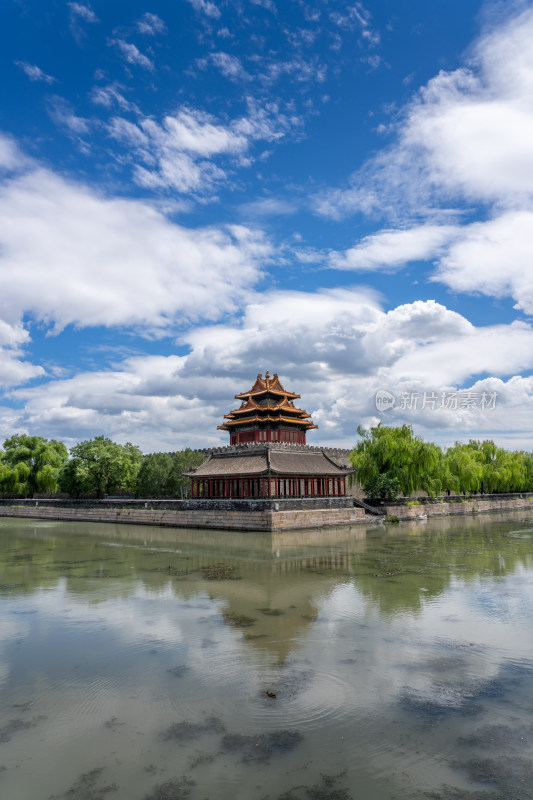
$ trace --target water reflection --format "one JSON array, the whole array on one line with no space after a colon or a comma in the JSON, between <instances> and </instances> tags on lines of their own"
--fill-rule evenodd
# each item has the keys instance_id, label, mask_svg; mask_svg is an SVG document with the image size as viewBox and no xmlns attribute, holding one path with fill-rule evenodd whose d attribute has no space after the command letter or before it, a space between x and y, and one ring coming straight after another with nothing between
<instances>
[{"instance_id":1,"label":"water reflection","mask_svg":"<svg viewBox=\"0 0 533 800\"><path fill-rule=\"evenodd\" d=\"M406 523L394 528L375 527L273 534L196 531L3 519L0 523L0 792L8 798L139 798L231 798L297 800L304 798L483 797L529 797L532 713L533 518L525 511L511 515Z\"/></svg>"}]
</instances>

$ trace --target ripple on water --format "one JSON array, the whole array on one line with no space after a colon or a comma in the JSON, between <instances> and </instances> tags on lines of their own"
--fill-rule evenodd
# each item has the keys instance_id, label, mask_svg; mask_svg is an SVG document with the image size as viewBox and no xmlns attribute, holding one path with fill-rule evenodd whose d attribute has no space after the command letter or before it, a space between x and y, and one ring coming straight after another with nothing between
<instances>
[{"instance_id":1,"label":"ripple on water","mask_svg":"<svg viewBox=\"0 0 533 800\"><path fill-rule=\"evenodd\" d=\"M279 671L273 671L263 679L262 686L254 697L251 714L257 725L269 719L279 719L282 713L284 725L308 732L333 722L337 725L341 725L343 720L349 718L354 708L354 697L353 685L337 674L319 671L304 666L300 668L283 669Z\"/></svg>"},{"instance_id":2,"label":"ripple on water","mask_svg":"<svg viewBox=\"0 0 533 800\"><path fill-rule=\"evenodd\" d=\"M108 709L107 701L109 697L115 697L118 691L118 681L116 676L103 674L95 675L89 680L81 676L79 681L73 682L69 676L62 683L54 685L54 693L58 696L64 695L69 698L69 702L60 716L68 717L71 721L81 721L100 716Z\"/></svg>"}]
</instances>

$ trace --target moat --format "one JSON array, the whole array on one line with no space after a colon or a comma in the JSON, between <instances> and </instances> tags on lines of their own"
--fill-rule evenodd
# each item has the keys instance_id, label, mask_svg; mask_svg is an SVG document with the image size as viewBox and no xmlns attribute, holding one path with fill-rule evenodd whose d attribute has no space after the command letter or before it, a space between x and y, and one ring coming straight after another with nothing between
<instances>
[{"instance_id":1,"label":"moat","mask_svg":"<svg viewBox=\"0 0 533 800\"><path fill-rule=\"evenodd\" d=\"M0 520L0 795L11 800L227 800L391 800L401 798L525 800L533 793L533 511L407 522L396 525L275 533L241 533L4 518Z\"/></svg>"}]
</instances>

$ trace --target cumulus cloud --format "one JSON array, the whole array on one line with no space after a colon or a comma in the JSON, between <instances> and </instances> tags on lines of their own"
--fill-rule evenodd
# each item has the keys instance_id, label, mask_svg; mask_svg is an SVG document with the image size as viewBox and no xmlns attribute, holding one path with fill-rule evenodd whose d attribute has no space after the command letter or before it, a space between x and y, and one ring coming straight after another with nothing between
<instances>
[{"instance_id":1,"label":"cumulus cloud","mask_svg":"<svg viewBox=\"0 0 533 800\"><path fill-rule=\"evenodd\" d=\"M450 72L441 72L420 90L401 116L397 129L397 141L374 158L352 177L352 185L344 190L335 190L318 199L323 213L345 212L364 209L364 190L370 190L375 205L381 203L388 211L393 205L407 213L412 213L414 206L421 203L430 204L461 200L512 205L533 197L533 106L531 99L533 72L529 42L533 33L533 9L529 9L503 26L480 38L475 48L469 65Z\"/></svg>"},{"instance_id":2,"label":"cumulus cloud","mask_svg":"<svg viewBox=\"0 0 533 800\"><path fill-rule=\"evenodd\" d=\"M28 333L20 323L11 324L0 318L0 387L20 386L32 379L44 375L44 369L40 366L32 364L25 359L24 348L29 342L30 338Z\"/></svg>"},{"instance_id":3,"label":"cumulus cloud","mask_svg":"<svg viewBox=\"0 0 533 800\"><path fill-rule=\"evenodd\" d=\"M334 268L360 270L397 268L413 260L431 259L437 264L433 278L443 282L455 291L478 292L497 297L512 296L517 308L531 314L533 307L533 284L531 259L533 232L533 60L530 43L533 33L533 8L528 9L483 34L472 50L469 64L452 72L441 72L420 90L399 119L396 142L377 155L354 176L349 187L325 193L316 199L318 213L337 218L352 212L375 213L379 209L402 227L385 229L360 241L343 253L331 253L330 264ZM456 208L454 224L447 223L449 205Z\"/></svg>"},{"instance_id":4,"label":"cumulus cloud","mask_svg":"<svg viewBox=\"0 0 533 800\"><path fill-rule=\"evenodd\" d=\"M362 288L321 291L317 293L273 292L248 307L240 326L214 326L197 329L186 337L192 349L183 366L182 379L204 375L207 363L215 365L214 376L231 376L243 387L256 370L275 369L303 396L303 404L319 425L319 431L310 438L323 443L353 444L357 423L378 421L375 396L380 388L397 393L398 403L391 415L382 419L387 424L409 423L429 438L448 443L489 427L508 439L519 432L532 408L533 379L526 378L522 395L513 399L512 392L502 392L498 408L490 410L457 408L400 409L400 393L451 392L461 388L478 393L501 390L522 370L531 370L533 363L533 331L529 325L489 326L477 328L461 315L433 301L416 301L384 312L376 296ZM492 388L486 373L496 376L499 389ZM510 423L509 403L517 421Z\"/></svg>"},{"instance_id":5,"label":"cumulus cloud","mask_svg":"<svg viewBox=\"0 0 533 800\"><path fill-rule=\"evenodd\" d=\"M496 297L513 296L516 300L515 307L529 314L533 313L533 208L525 210L510 211L486 222L472 224L465 227L440 260L434 279L443 282L456 291L479 292Z\"/></svg>"},{"instance_id":6,"label":"cumulus cloud","mask_svg":"<svg viewBox=\"0 0 533 800\"><path fill-rule=\"evenodd\" d=\"M435 255L439 248L446 244L458 234L457 226L433 225L427 224L409 229L396 229L384 230L366 237L355 246L349 249L342 254L332 253L329 260L332 267L345 270L372 270L385 269L403 266L408 262L426 259Z\"/></svg>"},{"instance_id":7,"label":"cumulus cloud","mask_svg":"<svg viewBox=\"0 0 533 800\"><path fill-rule=\"evenodd\" d=\"M241 227L187 229L171 222L161 213L141 201L102 196L83 184L65 179L48 170L34 166L0 185L0 268L2 272L2 292L0 296L0 317L12 326L28 314L60 331L67 324L82 325L133 326L155 335L191 319L216 319L222 314L233 311L238 297L258 280L262 265L269 257L271 248L260 232Z\"/></svg>"},{"instance_id":8,"label":"cumulus cloud","mask_svg":"<svg viewBox=\"0 0 533 800\"><path fill-rule=\"evenodd\" d=\"M533 445L529 422L533 405L533 377L520 377L519 372L533 367L533 330L526 324L477 327L457 313L433 301L417 301L384 311L377 295L362 287L308 292L275 291L253 298L238 321L201 326L188 331L182 338L190 353L180 356L135 356L106 371L89 372L11 393L25 409L17 413L19 427L74 440L103 432L120 441L133 440L146 450L212 445L226 440L215 428L234 403L233 395L250 387L257 372L277 371L286 386L302 395L301 405L311 413L320 430L310 435L308 442L353 447L358 423L376 423L380 417L374 401L379 388L394 392L397 401L393 409L380 415L385 425L409 423L426 438L446 443L471 436L486 436L486 430L503 445L524 447ZM459 389L477 396L497 394L497 404L474 407L439 403ZM438 400L435 407L420 402L402 406L401 395L422 397L434 393ZM194 414L194 430L189 424Z\"/></svg>"}]
</instances>

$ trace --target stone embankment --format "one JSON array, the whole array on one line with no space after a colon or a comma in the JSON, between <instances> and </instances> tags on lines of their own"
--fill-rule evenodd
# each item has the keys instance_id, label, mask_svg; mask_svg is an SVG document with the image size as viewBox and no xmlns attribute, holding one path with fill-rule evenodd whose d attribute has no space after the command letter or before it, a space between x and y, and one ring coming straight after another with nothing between
<instances>
[{"instance_id":1,"label":"stone embankment","mask_svg":"<svg viewBox=\"0 0 533 800\"><path fill-rule=\"evenodd\" d=\"M480 499L437 503L433 502L410 505L385 505L380 507L384 514L395 516L400 520L411 519L426 515L430 517L438 516L463 515L525 509L533 509L533 495L530 496L488 500Z\"/></svg>"},{"instance_id":2,"label":"stone embankment","mask_svg":"<svg viewBox=\"0 0 533 800\"><path fill-rule=\"evenodd\" d=\"M265 510L257 511L212 509L200 510L196 509L192 510L156 507L115 507L96 502L91 506L69 507L65 505L44 505L38 501L27 501L26 503L0 504L0 517L21 517L53 520L116 523L188 528L264 531L273 531L308 528L334 527L364 523L366 519L363 509L344 508L285 510Z\"/></svg>"}]
</instances>

